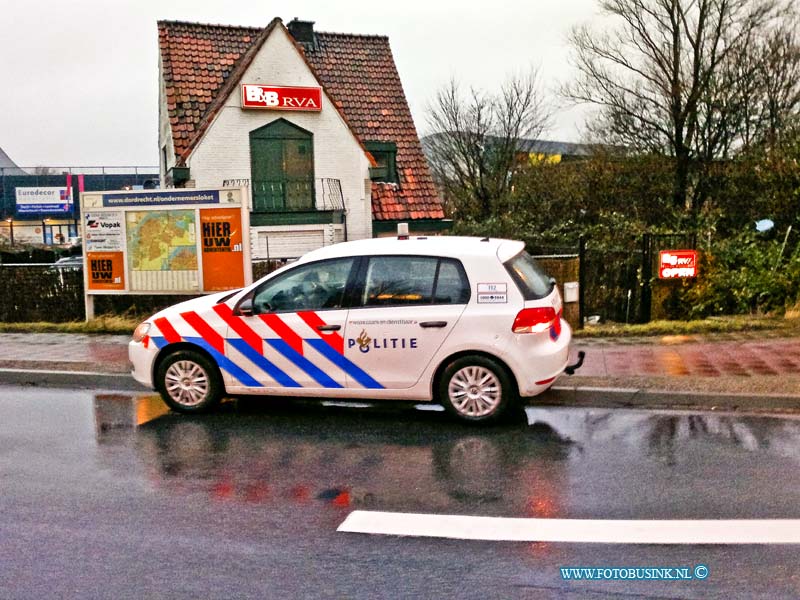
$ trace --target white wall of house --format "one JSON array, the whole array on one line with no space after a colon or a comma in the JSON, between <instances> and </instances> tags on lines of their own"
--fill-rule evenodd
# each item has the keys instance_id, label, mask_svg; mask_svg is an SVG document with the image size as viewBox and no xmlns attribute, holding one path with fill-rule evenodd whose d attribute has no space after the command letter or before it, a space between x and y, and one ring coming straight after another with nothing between
<instances>
[{"instance_id":1,"label":"white wall of house","mask_svg":"<svg viewBox=\"0 0 800 600\"><path fill-rule=\"evenodd\" d=\"M278 119L283 118L312 133L314 146L314 177L339 179L346 211L346 232L348 240L372 237L371 200L369 194L369 162L362 148L328 97L323 94L322 110L318 112L251 110L242 110L240 89L238 85L189 157L190 176L197 188L213 188L222 186L225 180L249 180L251 176L249 133ZM275 27L239 83L287 86L320 86L305 62L286 29L281 25ZM315 225L252 227L251 232L253 259L267 258L265 240L269 239L269 258L296 258L311 249L343 240L345 228L341 226ZM322 193L322 186L316 186L318 195Z\"/></svg>"},{"instance_id":2,"label":"white wall of house","mask_svg":"<svg viewBox=\"0 0 800 600\"><path fill-rule=\"evenodd\" d=\"M165 177L168 170L175 165L176 159L174 146L168 111L166 96L166 85L163 76L163 66L161 57L159 52L158 66L159 70L159 146L158 154L159 160L160 187L166 187Z\"/></svg>"}]
</instances>

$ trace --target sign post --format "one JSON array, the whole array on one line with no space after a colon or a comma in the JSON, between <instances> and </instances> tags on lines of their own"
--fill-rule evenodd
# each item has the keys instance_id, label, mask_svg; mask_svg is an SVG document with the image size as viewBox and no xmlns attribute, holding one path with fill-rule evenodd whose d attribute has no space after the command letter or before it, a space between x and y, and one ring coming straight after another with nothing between
<instances>
[{"instance_id":1,"label":"sign post","mask_svg":"<svg viewBox=\"0 0 800 600\"><path fill-rule=\"evenodd\" d=\"M84 292L87 321L94 317L94 295L134 295L201 294L240 288L252 282L252 267L250 257L249 224L246 188L223 188L208 190L182 189L157 191L85 192L81 194L81 225L84 244Z\"/></svg>"}]
</instances>

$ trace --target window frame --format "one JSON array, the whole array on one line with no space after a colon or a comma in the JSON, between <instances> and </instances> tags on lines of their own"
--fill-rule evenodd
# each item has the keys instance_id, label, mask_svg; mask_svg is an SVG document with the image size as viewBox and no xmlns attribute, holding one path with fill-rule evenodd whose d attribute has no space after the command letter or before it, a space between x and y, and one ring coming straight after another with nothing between
<instances>
[{"instance_id":1,"label":"window frame","mask_svg":"<svg viewBox=\"0 0 800 600\"><path fill-rule=\"evenodd\" d=\"M317 212L315 149L314 133L282 117L249 131L248 148L250 159L251 192L253 196L253 213L262 214L277 214L307 212ZM281 157L281 162L284 167L288 141L303 142L308 142L310 170L308 174L302 177L289 177L284 168L279 178L266 180L260 179L256 180L254 176L258 157L254 151L254 144L256 140L260 142L279 142ZM310 189L309 206L295 207L289 206L289 188L291 184L308 185ZM271 196L264 193L256 193L257 183L268 182L281 188L280 194L281 206L268 207L260 201ZM258 194L258 203L256 198Z\"/></svg>"},{"instance_id":2,"label":"window frame","mask_svg":"<svg viewBox=\"0 0 800 600\"><path fill-rule=\"evenodd\" d=\"M469 278L462 262L457 258L433 255L419 254L377 254L361 256L358 272L350 300L350 310L359 309L373 309L430 306L457 306L469 304L472 298L472 290ZM431 301L422 303L404 303L373 305L364 305L362 300L366 285L366 278L370 260L382 258L423 258L437 261L436 265L433 285L431 289ZM466 299L462 302L436 302L436 294L438 286L440 269L443 261L452 262L459 274L462 284L467 290Z\"/></svg>"},{"instance_id":3,"label":"window frame","mask_svg":"<svg viewBox=\"0 0 800 600\"><path fill-rule=\"evenodd\" d=\"M298 264L259 284L242 297L237 303L236 308L247 299L254 301L257 294L267 286L273 284L278 280L295 274L300 269L307 268L313 265L317 266L338 261L353 260L346 282L341 306L335 307L309 308L298 310L272 310L268 312L255 312L255 303L253 316L264 314L288 314L309 311L317 312L339 310L349 310L353 299L352 294L355 283L361 267L361 256L342 256L324 259L317 261L307 262Z\"/></svg>"},{"instance_id":4,"label":"window frame","mask_svg":"<svg viewBox=\"0 0 800 600\"><path fill-rule=\"evenodd\" d=\"M397 146L395 142L381 141L365 141L364 146L369 153L377 160L376 153L386 155L387 159L387 164L385 170L385 174L380 173L385 169L381 167L371 167L370 176L371 181L385 183L390 183L399 184L396 162L397 152Z\"/></svg>"}]
</instances>

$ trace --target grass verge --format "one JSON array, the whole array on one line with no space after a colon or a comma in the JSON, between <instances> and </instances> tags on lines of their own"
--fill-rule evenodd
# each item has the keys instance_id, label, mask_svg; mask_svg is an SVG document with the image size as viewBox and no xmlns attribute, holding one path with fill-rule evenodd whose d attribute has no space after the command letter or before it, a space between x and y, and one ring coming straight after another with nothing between
<instances>
[{"instance_id":1,"label":"grass verge","mask_svg":"<svg viewBox=\"0 0 800 600\"><path fill-rule=\"evenodd\" d=\"M630 324L608 323L586 327L582 330L575 330L573 335L577 338L651 336L678 335L689 335L754 331L775 330L784 332L788 335L795 333L800 335L800 319L762 316L727 316L688 321L673 321L661 320L643 324Z\"/></svg>"},{"instance_id":2,"label":"grass verge","mask_svg":"<svg viewBox=\"0 0 800 600\"><path fill-rule=\"evenodd\" d=\"M88 322L80 321L75 321L60 323L41 322L23 323L0 323L0 332L13 333L70 333L93 334L131 334L137 325L142 321L138 318L133 317L102 315Z\"/></svg>"}]
</instances>

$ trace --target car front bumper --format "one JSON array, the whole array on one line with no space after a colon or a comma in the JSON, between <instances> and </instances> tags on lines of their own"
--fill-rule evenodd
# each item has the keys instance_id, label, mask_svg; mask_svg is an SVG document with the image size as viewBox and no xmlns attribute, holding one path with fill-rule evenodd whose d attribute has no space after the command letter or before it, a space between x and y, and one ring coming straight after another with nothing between
<instances>
[{"instance_id":1,"label":"car front bumper","mask_svg":"<svg viewBox=\"0 0 800 600\"><path fill-rule=\"evenodd\" d=\"M151 340L146 347L143 342L131 341L128 346L129 359L132 366L131 374L136 381L149 388L154 389L153 378L153 363L157 354L157 349Z\"/></svg>"}]
</instances>

